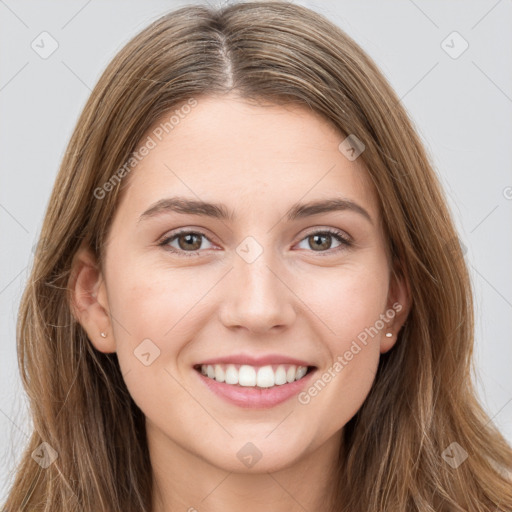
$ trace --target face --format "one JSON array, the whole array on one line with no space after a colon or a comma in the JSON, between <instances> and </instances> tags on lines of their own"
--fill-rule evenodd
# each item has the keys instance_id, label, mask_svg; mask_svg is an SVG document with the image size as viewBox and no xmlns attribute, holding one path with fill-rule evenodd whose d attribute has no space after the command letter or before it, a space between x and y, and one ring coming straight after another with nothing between
<instances>
[{"instance_id":1,"label":"face","mask_svg":"<svg viewBox=\"0 0 512 512\"><path fill-rule=\"evenodd\" d=\"M351 161L338 147L346 137L321 117L301 107L250 104L231 95L223 98L203 98L167 133L148 131L155 143L128 177L111 229L102 273L95 286L96 302L83 307L81 319L94 346L105 352L116 351L128 390L147 418L148 437L155 447L175 446L225 471L273 471L293 465L298 460L341 438L342 429L362 405L373 383L380 355L394 344L406 298L403 283L391 281L390 267L377 199L361 157ZM248 461L261 456L253 470ZM100 330L109 332L106 338L99 337Z\"/></svg>"}]
</instances>

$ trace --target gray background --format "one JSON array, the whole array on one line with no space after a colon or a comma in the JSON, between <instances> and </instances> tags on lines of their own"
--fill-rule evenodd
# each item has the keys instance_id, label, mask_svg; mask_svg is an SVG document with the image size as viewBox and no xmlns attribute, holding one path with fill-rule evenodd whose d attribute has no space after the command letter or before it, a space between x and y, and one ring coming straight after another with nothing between
<instances>
[{"instance_id":1,"label":"gray background","mask_svg":"<svg viewBox=\"0 0 512 512\"><path fill-rule=\"evenodd\" d=\"M316 2L296 1L326 15L356 40L378 64L402 100L424 142L447 193L471 270L476 302L476 382L482 402L495 423L512 443L512 264L512 30L512 1L377 1L345 0ZM0 0L0 159L1 163L0 212L1 237L0 250L0 460L0 502L5 498L9 472L17 462L31 428L18 372L15 345L15 320L20 297L33 257L32 249L36 241L53 182L77 117L98 77L116 52L135 34L163 13L189 2L84 0L63 2ZM44 60L30 45L41 44L39 35L45 30L59 43L56 51ZM447 36L456 30L470 46L455 59L444 48L453 53L462 48L462 41ZM47 38L45 48L51 48Z\"/></svg>"}]
</instances>

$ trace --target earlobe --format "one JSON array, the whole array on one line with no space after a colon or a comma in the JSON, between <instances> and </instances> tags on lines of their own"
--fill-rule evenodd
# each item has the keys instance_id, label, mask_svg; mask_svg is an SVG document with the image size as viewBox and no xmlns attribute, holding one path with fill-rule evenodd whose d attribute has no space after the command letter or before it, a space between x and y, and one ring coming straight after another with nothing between
<instances>
[{"instance_id":1,"label":"earlobe","mask_svg":"<svg viewBox=\"0 0 512 512\"><path fill-rule=\"evenodd\" d=\"M397 337L393 331L388 330L387 332L386 330L384 337L381 342L380 347L380 353L385 353L389 351L394 345L396 343Z\"/></svg>"},{"instance_id":2,"label":"earlobe","mask_svg":"<svg viewBox=\"0 0 512 512\"><path fill-rule=\"evenodd\" d=\"M411 299L409 281L405 273L398 275L393 272L389 290L386 314L387 318L392 317L384 329L384 333L381 338L380 353L387 353L395 344L397 340L399 332L406 320L410 310L411 303Z\"/></svg>"},{"instance_id":3,"label":"earlobe","mask_svg":"<svg viewBox=\"0 0 512 512\"><path fill-rule=\"evenodd\" d=\"M82 325L94 347L101 352L108 353L116 352L115 342L112 332L110 318L108 312L108 305L105 284L103 277L92 252L89 248L83 246L78 250L73 259L70 279L68 284L70 296L70 305L71 311L76 320Z\"/></svg>"}]
</instances>

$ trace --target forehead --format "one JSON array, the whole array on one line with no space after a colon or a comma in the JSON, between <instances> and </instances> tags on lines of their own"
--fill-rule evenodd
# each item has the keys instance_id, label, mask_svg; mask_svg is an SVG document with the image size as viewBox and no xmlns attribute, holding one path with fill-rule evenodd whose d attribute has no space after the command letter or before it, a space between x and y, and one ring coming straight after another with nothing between
<instances>
[{"instance_id":1,"label":"forehead","mask_svg":"<svg viewBox=\"0 0 512 512\"><path fill-rule=\"evenodd\" d=\"M374 190L361 157L352 162L337 148L346 136L320 115L304 107L294 105L254 104L233 96L199 98L193 108L180 111L179 106L166 114L148 130L142 141L149 149L130 173L119 209L140 214L151 203L171 195L187 196L196 199L216 201L230 205L234 211L256 214L264 210L285 208L301 199L311 200L333 195L359 200L376 218L378 214Z\"/></svg>"}]
</instances>

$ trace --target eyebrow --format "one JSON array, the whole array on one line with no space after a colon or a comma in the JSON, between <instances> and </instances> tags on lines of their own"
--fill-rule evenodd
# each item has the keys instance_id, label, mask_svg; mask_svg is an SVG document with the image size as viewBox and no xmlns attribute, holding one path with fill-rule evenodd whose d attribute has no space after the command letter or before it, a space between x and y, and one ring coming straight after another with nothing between
<instances>
[{"instance_id":1,"label":"eyebrow","mask_svg":"<svg viewBox=\"0 0 512 512\"><path fill-rule=\"evenodd\" d=\"M224 204L206 202L199 200L195 200L184 197L172 197L159 200L148 208L145 212L140 215L138 222L157 216L164 213L174 212L182 214L205 216L221 220L233 221L235 217L234 213L228 209ZM364 208L353 201L342 198L330 198L328 199L318 200L306 203L296 203L286 212L285 216L288 221L292 221L319 214L337 211L352 211L361 215L373 224L373 221L369 213Z\"/></svg>"}]
</instances>

